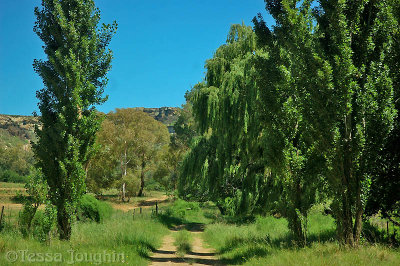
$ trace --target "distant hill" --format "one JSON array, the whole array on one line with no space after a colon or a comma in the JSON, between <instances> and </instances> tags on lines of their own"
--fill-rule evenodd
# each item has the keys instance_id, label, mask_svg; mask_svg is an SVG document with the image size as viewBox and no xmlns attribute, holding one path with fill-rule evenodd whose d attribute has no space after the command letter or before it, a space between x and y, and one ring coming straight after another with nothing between
<instances>
[{"instance_id":1,"label":"distant hill","mask_svg":"<svg viewBox=\"0 0 400 266\"><path fill-rule=\"evenodd\" d=\"M0 115L0 141L3 135L4 141L7 137L6 143L10 141L10 136L19 138L23 141L27 142L35 139L34 127L39 124L38 118L31 116L7 115ZM179 113L180 108L174 107L148 108L138 107L136 109L147 113L155 119L161 122L167 126L170 133L174 132L173 131L173 124L177 121Z\"/></svg>"},{"instance_id":2,"label":"distant hill","mask_svg":"<svg viewBox=\"0 0 400 266\"><path fill-rule=\"evenodd\" d=\"M0 115L0 135L5 135L5 133L13 137L18 137L24 141L33 140L35 139L35 135L34 131L35 125L39 125L38 118L31 116L8 115Z\"/></svg>"}]
</instances>

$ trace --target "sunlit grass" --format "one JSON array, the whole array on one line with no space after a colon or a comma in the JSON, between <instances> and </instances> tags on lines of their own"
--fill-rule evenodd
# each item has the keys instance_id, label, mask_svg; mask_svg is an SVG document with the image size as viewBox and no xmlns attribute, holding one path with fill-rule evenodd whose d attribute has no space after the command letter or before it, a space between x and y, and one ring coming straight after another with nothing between
<instances>
[{"instance_id":1,"label":"sunlit grass","mask_svg":"<svg viewBox=\"0 0 400 266\"><path fill-rule=\"evenodd\" d=\"M286 219L269 216L265 217L257 217L255 221L251 223L242 225L223 223L219 222L207 226L204 236L205 240L216 250L220 258L224 263L229 264L262 265L400 265L400 254L398 249L389 248L382 245L373 245L365 243L356 249L347 249L341 248L335 239L335 224L334 220L331 216L322 214L319 209L311 211L308 221L308 245L304 248L297 247L288 229Z\"/></svg>"},{"instance_id":2,"label":"sunlit grass","mask_svg":"<svg viewBox=\"0 0 400 266\"><path fill-rule=\"evenodd\" d=\"M27 250L28 253L60 253L66 260L70 259L72 252L76 254L80 253L93 254L123 254L124 264L135 265L147 265L150 252L161 246L162 238L168 232L167 228L154 219L146 215L134 218L129 214L115 211L114 216L100 224L94 222L84 223L79 222L74 225L71 239L69 242L53 239L48 243L41 243L33 238L24 239L17 229L9 228L0 233L0 265L9 265L6 256L7 252L12 251ZM59 263L53 261L47 265L59 264L64 266L66 261ZM91 263L86 261L76 265L86 265ZM15 265L25 264L18 260Z\"/></svg>"}]
</instances>

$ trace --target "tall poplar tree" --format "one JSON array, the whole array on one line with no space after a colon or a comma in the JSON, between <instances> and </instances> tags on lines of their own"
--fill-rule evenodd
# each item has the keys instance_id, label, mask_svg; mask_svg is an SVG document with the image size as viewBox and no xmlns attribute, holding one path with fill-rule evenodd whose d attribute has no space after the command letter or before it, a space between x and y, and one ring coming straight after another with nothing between
<instances>
[{"instance_id":1,"label":"tall poplar tree","mask_svg":"<svg viewBox=\"0 0 400 266\"><path fill-rule=\"evenodd\" d=\"M33 146L38 166L42 169L44 177L49 186L49 197L51 201L57 208L57 217L60 239L69 240L71 235L71 224L77 201L85 190L86 165L92 153L96 133L100 126L100 122L94 105L103 103L106 99L102 94L107 83L106 75L111 67L112 53L107 47L116 30L117 24L105 24L99 29L98 25L100 18L100 11L96 8L93 0L42 0L42 8L35 7L36 22L33 30L44 43L43 49L48 59L42 60L34 60L33 67L43 80L44 88L37 92L42 128L35 128L39 140Z\"/></svg>"},{"instance_id":2,"label":"tall poplar tree","mask_svg":"<svg viewBox=\"0 0 400 266\"><path fill-rule=\"evenodd\" d=\"M277 39L287 56L289 63L284 67L291 76L291 85L294 89L292 95L298 99L298 107L302 114L302 118L307 125L307 130L315 145L315 149L323 155L326 161L326 178L333 196L332 209L336 220L339 240L344 244L354 246L359 243L365 204L374 170L376 159L393 125L393 121L396 114L393 102L393 85L387 60L394 43L392 34L398 25L393 16L391 1L380 1L320 0L316 8L312 8L312 1L280 0L266 0L266 6L277 22L274 31Z\"/></svg>"}]
</instances>

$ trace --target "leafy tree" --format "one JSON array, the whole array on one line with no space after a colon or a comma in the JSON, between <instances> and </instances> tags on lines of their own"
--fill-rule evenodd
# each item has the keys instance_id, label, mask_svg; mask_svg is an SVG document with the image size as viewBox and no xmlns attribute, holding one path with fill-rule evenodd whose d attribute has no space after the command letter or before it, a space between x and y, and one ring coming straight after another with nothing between
<instances>
[{"instance_id":1,"label":"leafy tree","mask_svg":"<svg viewBox=\"0 0 400 266\"><path fill-rule=\"evenodd\" d=\"M33 66L35 70L41 77L45 87L37 92L38 104L41 115L39 119L43 128L36 127L35 131L39 139L33 146L37 164L42 170L45 179L49 186L49 195L51 201L57 209L57 219L60 235L60 239L69 240L71 235L71 225L77 202L85 190L85 168L92 153L96 133L100 126L100 121L94 105L103 103L106 99L102 95L107 82L106 75L111 67L112 53L107 48L116 29L117 24L103 24L100 30L97 26L100 19L100 11L96 8L93 0L42 0L42 9L35 8L36 21L34 31L44 43L44 51L47 56L47 60L34 60Z\"/></svg>"},{"instance_id":2,"label":"leafy tree","mask_svg":"<svg viewBox=\"0 0 400 266\"><path fill-rule=\"evenodd\" d=\"M185 94L186 102L179 111L179 116L177 121L174 125L174 133L170 137L170 144L160 152L156 169L154 173L154 178L168 190L177 190L179 174L185 154L189 151L191 142L196 135L197 137L196 124L192 111L192 103L191 101L192 93L188 91Z\"/></svg>"},{"instance_id":3,"label":"leafy tree","mask_svg":"<svg viewBox=\"0 0 400 266\"><path fill-rule=\"evenodd\" d=\"M171 136L171 144L177 148L188 149L194 137L198 136L197 129L198 126L194 118L193 111L193 105L192 100L194 96L193 94L194 90L190 91L187 91L185 94L186 103L182 105L182 107L179 112L179 115L178 119L174 125L174 132L176 133Z\"/></svg>"},{"instance_id":4,"label":"leafy tree","mask_svg":"<svg viewBox=\"0 0 400 266\"><path fill-rule=\"evenodd\" d=\"M386 140L384 148L379 154L375 169L378 174L373 176L370 195L368 200L366 212L369 216L380 212L382 216L389 219L394 223L400 226L400 143L400 74L399 70L400 66L400 32L399 27L394 27L391 33L394 42L389 54L385 59L389 67L390 75L393 84L394 92L394 101L397 112L397 117L394 124L394 128L387 140ZM400 19L400 1L395 0L390 2L396 24L399 25Z\"/></svg>"},{"instance_id":5,"label":"leafy tree","mask_svg":"<svg viewBox=\"0 0 400 266\"><path fill-rule=\"evenodd\" d=\"M227 44L218 48L213 58L207 61L206 65L207 71L205 81L196 85L192 91L193 113L200 135L194 138L191 149L184 161L180 181L180 193L202 200L214 200L223 214L227 212L244 214L253 212L259 196L259 188L263 185L265 167L262 161L261 150L258 140L260 130L256 111L256 95L252 74L252 59L256 46L255 34L251 28L243 25L233 25L228 35Z\"/></svg>"},{"instance_id":6,"label":"leafy tree","mask_svg":"<svg viewBox=\"0 0 400 266\"><path fill-rule=\"evenodd\" d=\"M265 36L271 40L263 43L251 28L243 25L233 25L229 34L227 44L220 47L213 58L207 61L206 82L198 84L192 92L194 114L203 135L197 138L184 162L181 184L181 194L189 193L199 199L211 199L215 201L222 212L239 215L277 211L289 219L289 225L300 245L304 245L306 238L307 212L317 199L317 189L321 185L318 167L321 161L305 132L306 126L293 98L289 81L284 79L277 85L273 82L283 77L275 63L285 59L279 57L279 47L273 45L272 36ZM268 31L267 27L261 28L264 21L260 21L258 30Z\"/></svg>"},{"instance_id":7,"label":"leafy tree","mask_svg":"<svg viewBox=\"0 0 400 266\"><path fill-rule=\"evenodd\" d=\"M352 246L358 244L362 227L362 218L372 176L375 174L373 169L378 153L391 130L395 113L393 102L393 87L386 59L393 44L391 32L397 27L388 1L333 1L321 0L315 9L310 8L313 1L280 1L266 0L266 6L277 22L274 33L287 59L280 67L288 78L293 89L293 96L298 100L297 105L316 149L326 160L326 180L332 193L333 200L332 209L337 222L338 235L341 243Z\"/></svg>"},{"instance_id":8,"label":"leafy tree","mask_svg":"<svg viewBox=\"0 0 400 266\"><path fill-rule=\"evenodd\" d=\"M119 180L122 187L122 199L125 200L127 183L131 188L136 187L136 181L122 182L124 181L138 178L140 181L138 192L138 196L142 195L145 183L145 177L154 167L156 163L155 160L160 152L169 142L169 135L167 127L142 111L138 111L132 108L118 109L114 112L110 112L107 116L102 125L102 129L98 132L98 143L100 146L100 150L97 156L91 161L89 169L89 178L91 183L95 183L99 182L105 185L110 184ZM102 167L97 168L102 162L106 162ZM127 193L133 194L132 190Z\"/></svg>"},{"instance_id":9,"label":"leafy tree","mask_svg":"<svg viewBox=\"0 0 400 266\"><path fill-rule=\"evenodd\" d=\"M116 143L114 138L117 134L117 129L113 123L107 119L104 119L101 125L101 129L97 132L96 145L97 146L95 155L91 158L88 164L88 168L86 183L89 190L97 194L101 193L102 189L107 189L114 185L116 181L120 179L124 172L121 168L122 163L120 161L122 157L116 157L116 154L119 154Z\"/></svg>"}]
</instances>

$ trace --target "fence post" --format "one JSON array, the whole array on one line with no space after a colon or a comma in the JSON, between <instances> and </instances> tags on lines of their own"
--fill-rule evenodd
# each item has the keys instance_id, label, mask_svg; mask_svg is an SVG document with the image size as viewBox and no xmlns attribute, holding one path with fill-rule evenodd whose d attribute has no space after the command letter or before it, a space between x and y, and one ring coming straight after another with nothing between
<instances>
[{"instance_id":1,"label":"fence post","mask_svg":"<svg viewBox=\"0 0 400 266\"><path fill-rule=\"evenodd\" d=\"M158 202L156 200L156 215L158 215Z\"/></svg>"},{"instance_id":2,"label":"fence post","mask_svg":"<svg viewBox=\"0 0 400 266\"><path fill-rule=\"evenodd\" d=\"M135 217L135 207L133 210L133 220Z\"/></svg>"},{"instance_id":3,"label":"fence post","mask_svg":"<svg viewBox=\"0 0 400 266\"><path fill-rule=\"evenodd\" d=\"M142 214L142 207L140 207L140 214Z\"/></svg>"}]
</instances>

